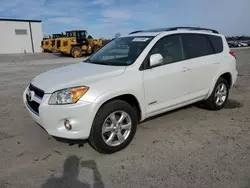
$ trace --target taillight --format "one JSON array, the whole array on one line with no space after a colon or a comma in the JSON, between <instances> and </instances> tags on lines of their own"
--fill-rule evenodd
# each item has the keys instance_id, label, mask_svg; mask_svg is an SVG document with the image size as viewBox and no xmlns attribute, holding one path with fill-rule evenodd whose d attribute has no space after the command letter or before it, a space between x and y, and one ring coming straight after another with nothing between
<instances>
[{"instance_id":1,"label":"taillight","mask_svg":"<svg viewBox=\"0 0 250 188\"><path fill-rule=\"evenodd\" d=\"M234 52L232 51L229 52L231 56L232 55L236 60L236 56Z\"/></svg>"}]
</instances>

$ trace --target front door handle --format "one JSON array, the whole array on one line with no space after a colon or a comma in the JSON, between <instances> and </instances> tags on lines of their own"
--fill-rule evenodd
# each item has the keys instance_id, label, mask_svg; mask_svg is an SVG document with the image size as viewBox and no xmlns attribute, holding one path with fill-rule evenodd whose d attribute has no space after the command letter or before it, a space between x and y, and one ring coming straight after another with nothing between
<instances>
[{"instance_id":1,"label":"front door handle","mask_svg":"<svg viewBox=\"0 0 250 188\"><path fill-rule=\"evenodd\" d=\"M190 70L189 68L185 67L183 67L182 72L186 72Z\"/></svg>"},{"instance_id":2,"label":"front door handle","mask_svg":"<svg viewBox=\"0 0 250 188\"><path fill-rule=\"evenodd\" d=\"M221 62L218 61L214 62L214 64L221 64L219 63Z\"/></svg>"}]
</instances>

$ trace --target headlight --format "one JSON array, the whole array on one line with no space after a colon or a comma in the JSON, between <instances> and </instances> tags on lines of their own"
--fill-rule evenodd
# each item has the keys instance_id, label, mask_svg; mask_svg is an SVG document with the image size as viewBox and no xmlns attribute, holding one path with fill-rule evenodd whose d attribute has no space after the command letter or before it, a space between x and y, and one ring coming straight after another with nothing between
<instances>
[{"instance_id":1,"label":"headlight","mask_svg":"<svg viewBox=\"0 0 250 188\"><path fill-rule=\"evenodd\" d=\"M87 87L76 87L74 88L69 88L61 90L54 92L50 98L49 103L50 105L63 104L71 104L75 103L87 92L89 88Z\"/></svg>"}]
</instances>

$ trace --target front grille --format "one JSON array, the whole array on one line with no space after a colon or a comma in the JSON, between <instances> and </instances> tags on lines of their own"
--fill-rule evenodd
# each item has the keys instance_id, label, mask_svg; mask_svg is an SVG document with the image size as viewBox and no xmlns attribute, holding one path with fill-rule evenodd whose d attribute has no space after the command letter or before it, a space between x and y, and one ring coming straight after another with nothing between
<instances>
[{"instance_id":1,"label":"front grille","mask_svg":"<svg viewBox=\"0 0 250 188\"><path fill-rule=\"evenodd\" d=\"M60 46L60 40L58 40L56 46L57 46L57 50Z\"/></svg>"},{"instance_id":2,"label":"front grille","mask_svg":"<svg viewBox=\"0 0 250 188\"><path fill-rule=\"evenodd\" d=\"M39 98L43 98L44 94L44 91L38 88L31 84L29 86L29 90L32 91L34 91L36 96L41 97Z\"/></svg>"},{"instance_id":3,"label":"front grille","mask_svg":"<svg viewBox=\"0 0 250 188\"><path fill-rule=\"evenodd\" d=\"M68 41L64 41L63 44L63 46L67 46L68 45Z\"/></svg>"},{"instance_id":4,"label":"front grille","mask_svg":"<svg viewBox=\"0 0 250 188\"><path fill-rule=\"evenodd\" d=\"M29 101L29 99L28 95L26 95L26 99L28 107L31 108L32 112L33 110L38 116L39 114L39 106L40 104L34 101Z\"/></svg>"}]
</instances>

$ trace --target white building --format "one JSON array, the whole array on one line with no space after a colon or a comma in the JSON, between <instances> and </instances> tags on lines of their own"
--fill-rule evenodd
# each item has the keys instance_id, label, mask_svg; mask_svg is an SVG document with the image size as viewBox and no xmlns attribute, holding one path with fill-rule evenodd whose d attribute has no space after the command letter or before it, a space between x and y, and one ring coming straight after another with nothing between
<instances>
[{"instance_id":1,"label":"white building","mask_svg":"<svg viewBox=\"0 0 250 188\"><path fill-rule=\"evenodd\" d=\"M9 19L0 19L0 54L21 53L33 53L40 52L42 51L41 46L41 42L43 38L42 28L41 25L41 21L39 20L29 20Z\"/></svg>"}]
</instances>

